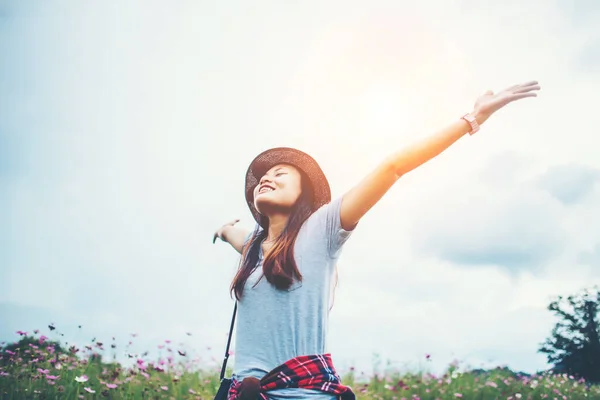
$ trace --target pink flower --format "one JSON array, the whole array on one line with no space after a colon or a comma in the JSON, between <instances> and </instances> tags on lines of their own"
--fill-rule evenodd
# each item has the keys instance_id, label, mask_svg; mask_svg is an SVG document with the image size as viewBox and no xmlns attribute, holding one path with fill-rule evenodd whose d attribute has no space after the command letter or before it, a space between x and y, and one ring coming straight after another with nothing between
<instances>
[{"instance_id":1,"label":"pink flower","mask_svg":"<svg viewBox=\"0 0 600 400\"><path fill-rule=\"evenodd\" d=\"M46 375L46 378L52 380L58 379L58 376L48 375Z\"/></svg>"},{"instance_id":2,"label":"pink flower","mask_svg":"<svg viewBox=\"0 0 600 400\"><path fill-rule=\"evenodd\" d=\"M160 388L165 391L169 390L168 389L168 387L166 386L161 386Z\"/></svg>"},{"instance_id":3,"label":"pink flower","mask_svg":"<svg viewBox=\"0 0 600 400\"><path fill-rule=\"evenodd\" d=\"M44 335L41 335L39 339L39 342L43 344L43 343L49 338Z\"/></svg>"},{"instance_id":4,"label":"pink flower","mask_svg":"<svg viewBox=\"0 0 600 400\"><path fill-rule=\"evenodd\" d=\"M108 383L106 384L107 388L112 389L118 388L116 387L119 385L114 384L110 384Z\"/></svg>"},{"instance_id":5,"label":"pink flower","mask_svg":"<svg viewBox=\"0 0 600 400\"><path fill-rule=\"evenodd\" d=\"M88 387L85 387L84 390L90 393L94 393L96 392L92 389Z\"/></svg>"},{"instance_id":6,"label":"pink flower","mask_svg":"<svg viewBox=\"0 0 600 400\"><path fill-rule=\"evenodd\" d=\"M15 332L17 333L17 334L21 336L27 336L27 332L19 330Z\"/></svg>"},{"instance_id":7,"label":"pink flower","mask_svg":"<svg viewBox=\"0 0 600 400\"><path fill-rule=\"evenodd\" d=\"M38 334L39 332L38 328L37 330L36 328L34 331L34 334Z\"/></svg>"},{"instance_id":8,"label":"pink flower","mask_svg":"<svg viewBox=\"0 0 600 400\"><path fill-rule=\"evenodd\" d=\"M499 386L494 382L489 381L484 385L496 388Z\"/></svg>"},{"instance_id":9,"label":"pink flower","mask_svg":"<svg viewBox=\"0 0 600 400\"><path fill-rule=\"evenodd\" d=\"M454 396L458 398L462 398L463 396L463 395L459 393L455 393Z\"/></svg>"},{"instance_id":10,"label":"pink flower","mask_svg":"<svg viewBox=\"0 0 600 400\"><path fill-rule=\"evenodd\" d=\"M44 369L38 368L37 371L40 372L40 373L45 375L49 373L49 370L48 369Z\"/></svg>"},{"instance_id":11,"label":"pink flower","mask_svg":"<svg viewBox=\"0 0 600 400\"><path fill-rule=\"evenodd\" d=\"M169 344L170 342L171 344L171 340L165 340L165 343Z\"/></svg>"},{"instance_id":12,"label":"pink flower","mask_svg":"<svg viewBox=\"0 0 600 400\"><path fill-rule=\"evenodd\" d=\"M145 364L144 360L140 359L137 360L137 365L140 370L144 371L148 368L147 367Z\"/></svg>"},{"instance_id":13,"label":"pink flower","mask_svg":"<svg viewBox=\"0 0 600 400\"><path fill-rule=\"evenodd\" d=\"M196 392L192 389L191 388L187 391L191 394L196 394Z\"/></svg>"}]
</instances>

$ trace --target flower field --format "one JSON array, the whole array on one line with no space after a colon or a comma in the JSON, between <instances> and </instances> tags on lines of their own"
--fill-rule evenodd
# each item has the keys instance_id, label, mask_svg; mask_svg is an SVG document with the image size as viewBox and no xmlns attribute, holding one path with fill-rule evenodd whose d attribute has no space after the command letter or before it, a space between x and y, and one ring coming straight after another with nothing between
<instances>
[{"instance_id":1,"label":"flower field","mask_svg":"<svg viewBox=\"0 0 600 400\"><path fill-rule=\"evenodd\" d=\"M205 368L201 366L198 359L193 359L184 351L168 341L158 345L167 355L151 361L144 355L129 355L133 360L132 366L126 368L115 362L108 362L103 360L111 350L116 352L116 344L94 341L80 349L73 346L65 348L36 331L31 334L19 330L20 339L17 345L2 344L0 356L0 399L213 399L219 384L218 367ZM456 365L450 365L443 376L435 376L428 373L412 374L392 372L360 379L351 371L343 376L343 382L353 387L358 399L424 400L445 399L600 399L600 387L587 384L584 380L565 375L544 374L531 376L520 376L507 369L484 371L459 372Z\"/></svg>"}]
</instances>

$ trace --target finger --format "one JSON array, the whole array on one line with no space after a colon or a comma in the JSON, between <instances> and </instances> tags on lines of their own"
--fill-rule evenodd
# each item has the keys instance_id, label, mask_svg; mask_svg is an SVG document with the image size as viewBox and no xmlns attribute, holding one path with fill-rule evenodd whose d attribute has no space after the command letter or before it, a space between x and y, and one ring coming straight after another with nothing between
<instances>
[{"instance_id":1,"label":"finger","mask_svg":"<svg viewBox=\"0 0 600 400\"><path fill-rule=\"evenodd\" d=\"M213 237L213 242L212 240L213 245L215 243L218 236L218 233L215 233Z\"/></svg>"},{"instance_id":2,"label":"finger","mask_svg":"<svg viewBox=\"0 0 600 400\"><path fill-rule=\"evenodd\" d=\"M539 83L536 81L531 81L519 84L518 84L511 86L504 90L512 91L518 88L523 87L536 85Z\"/></svg>"},{"instance_id":3,"label":"finger","mask_svg":"<svg viewBox=\"0 0 600 400\"><path fill-rule=\"evenodd\" d=\"M511 97L511 101L513 101L525 98L532 97L537 97L537 93L533 92L528 92L526 93L519 93L512 96Z\"/></svg>"},{"instance_id":4,"label":"finger","mask_svg":"<svg viewBox=\"0 0 600 400\"><path fill-rule=\"evenodd\" d=\"M538 81L533 80L533 81L526 82L519 85L517 86L529 86L538 85Z\"/></svg>"},{"instance_id":5,"label":"finger","mask_svg":"<svg viewBox=\"0 0 600 400\"><path fill-rule=\"evenodd\" d=\"M534 90L539 90L542 88L538 85L533 85L531 86L526 86L518 88L513 90L513 93L523 93L528 92Z\"/></svg>"}]
</instances>

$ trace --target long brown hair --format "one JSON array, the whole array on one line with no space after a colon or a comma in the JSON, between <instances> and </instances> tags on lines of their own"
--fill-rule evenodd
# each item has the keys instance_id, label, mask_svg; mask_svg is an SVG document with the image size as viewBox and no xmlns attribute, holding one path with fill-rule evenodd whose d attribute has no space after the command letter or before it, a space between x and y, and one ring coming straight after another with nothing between
<instances>
[{"instance_id":1,"label":"long brown hair","mask_svg":"<svg viewBox=\"0 0 600 400\"><path fill-rule=\"evenodd\" d=\"M263 276L278 289L285 290L289 288L295 279L301 281L302 277L294 258L294 245L301 226L314 211L313 189L309 180L303 171L299 170L301 178L301 194L291 210L287 223L280 236L276 238L271 249L264 255L263 264ZM241 266L233 280L230 290L235 296L237 300L241 299L246 281L257 266L262 242L268 235L269 222L267 217L261 216L261 221L262 230L258 225L242 252Z\"/></svg>"}]
</instances>

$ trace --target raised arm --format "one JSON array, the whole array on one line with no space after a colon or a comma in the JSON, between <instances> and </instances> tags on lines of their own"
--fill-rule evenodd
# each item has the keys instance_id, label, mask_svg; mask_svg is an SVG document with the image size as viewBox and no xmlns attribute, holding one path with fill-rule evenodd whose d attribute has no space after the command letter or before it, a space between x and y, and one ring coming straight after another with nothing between
<instances>
[{"instance_id":1,"label":"raised arm","mask_svg":"<svg viewBox=\"0 0 600 400\"><path fill-rule=\"evenodd\" d=\"M472 131L472 125L466 120L461 118L433 135L391 155L354 187L343 196L340 214L342 228L348 230L353 229L358 222L383 196L401 176L409 172L433 158L444 151L464 135ZM483 124L492 114L511 102L524 98L537 96L536 91L541 88L536 81L513 86L495 94L489 91L478 98L470 115L474 117L479 125Z\"/></svg>"},{"instance_id":2,"label":"raised arm","mask_svg":"<svg viewBox=\"0 0 600 400\"><path fill-rule=\"evenodd\" d=\"M218 230L215 233L213 237L213 243L215 243L216 239L219 238L223 241L229 243L238 253L242 253L244 243L250 232L242 228L234 226L239 220L239 218L224 225Z\"/></svg>"}]
</instances>

